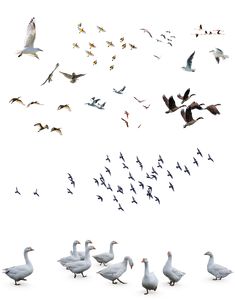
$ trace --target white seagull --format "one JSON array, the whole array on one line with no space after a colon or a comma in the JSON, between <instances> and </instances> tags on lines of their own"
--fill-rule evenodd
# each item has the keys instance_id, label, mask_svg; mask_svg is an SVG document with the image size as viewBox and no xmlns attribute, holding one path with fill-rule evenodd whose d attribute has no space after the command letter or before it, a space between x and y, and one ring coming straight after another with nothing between
<instances>
[{"instance_id":1,"label":"white seagull","mask_svg":"<svg viewBox=\"0 0 235 300\"><path fill-rule=\"evenodd\" d=\"M192 62L195 52L195 50L188 58L186 64L187 65L182 67L185 71L194 72L195 72L195 69L192 69Z\"/></svg>"},{"instance_id":2,"label":"white seagull","mask_svg":"<svg viewBox=\"0 0 235 300\"><path fill-rule=\"evenodd\" d=\"M38 51L43 51L42 49L34 47L34 43L36 35L36 28L34 20L36 18L32 18L28 25L26 37L24 48L24 49L18 52L18 57L22 56L22 54L29 54L34 56L39 59L38 55L37 54Z\"/></svg>"},{"instance_id":3,"label":"white seagull","mask_svg":"<svg viewBox=\"0 0 235 300\"><path fill-rule=\"evenodd\" d=\"M212 50L209 52L213 53L215 58L218 64L220 62L220 58L224 59L229 57L229 56L224 54L222 50L218 48L215 48L215 50Z\"/></svg>"}]
</instances>

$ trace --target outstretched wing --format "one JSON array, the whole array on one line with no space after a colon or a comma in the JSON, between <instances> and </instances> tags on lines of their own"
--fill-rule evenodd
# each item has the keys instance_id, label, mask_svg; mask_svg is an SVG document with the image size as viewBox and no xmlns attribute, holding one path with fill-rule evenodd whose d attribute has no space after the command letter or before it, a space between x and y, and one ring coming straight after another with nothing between
<instances>
[{"instance_id":1,"label":"outstretched wing","mask_svg":"<svg viewBox=\"0 0 235 300\"><path fill-rule=\"evenodd\" d=\"M187 60L187 64L188 68L192 69L191 68L192 64L192 60L194 56L195 52L195 50L189 57Z\"/></svg>"},{"instance_id":2,"label":"outstretched wing","mask_svg":"<svg viewBox=\"0 0 235 300\"><path fill-rule=\"evenodd\" d=\"M191 109L192 108L187 107L186 109L185 116L186 122L189 122L193 120Z\"/></svg>"},{"instance_id":3,"label":"outstretched wing","mask_svg":"<svg viewBox=\"0 0 235 300\"><path fill-rule=\"evenodd\" d=\"M36 18L32 18L28 25L27 30L27 32L25 42L25 47L33 47L35 38L36 36L36 28L34 20Z\"/></svg>"},{"instance_id":4,"label":"outstretched wing","mask_svg":"<svg viewBox=\"0 0 235 300\"><path fill-rule=\"evenodd\" d=\"M71 79L72 79L72 75L67 73L61 72L60 70L61 75L62 73L66 78Z\"/></svg>"},{"instance_id":5,"label":"outstretched wing","mask_svg":"<svg viewBox=\"0 0 235 300\"><path fill-rule=\"evenodd\" d=\"M188 98L190 92L190 88L188 88L185 92L183 98L186 99Z\"/></svg>"}]
</instances>

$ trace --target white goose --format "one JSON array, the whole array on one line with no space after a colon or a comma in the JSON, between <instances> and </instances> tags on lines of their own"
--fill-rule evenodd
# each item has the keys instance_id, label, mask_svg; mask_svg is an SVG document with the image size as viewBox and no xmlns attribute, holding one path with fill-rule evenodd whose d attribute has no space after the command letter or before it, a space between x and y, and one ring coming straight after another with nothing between
<instances>
[{"instance_id":1,"label":"white goose","mask_svg":"<svg viewBox=\"0 0 235 300\"><path fill-rule=\"evenodd\" d=\"M124 282L119 279L119 278L127 269L127 264L128 262L131 268L134 266L132 259L128 256L125 256L122 262L114 264L111 265L97 272L99 274L105 278L112 281L113 284L117 284L116 280L123 284L125 284Z\"/></svg>"},{"instance_id":2,"label":"white goose","mask_svg":"<svg viewBox=\"0 0 235 300\"><path fill-rule=\"evenodd\" d=\"M76 249L78 243L79 244L81 243L77 240L76 239L73 243L73 249L70 253L72 254L70 256L64 257L58 260L58 261L62 266L66 266L67 263L75 261L80 259L80 255L79 257L78 253Z\"/></svg>"},{"instance_id":3,"label":"white goose","mask_svg":"<svg viewBox=\"0 0 235 300\"><path fill-rule=\"evenodd\" d=\"M85 254L87 249L90 243L91 245L92 241L90 240L86 240L85 243L85 251L79 251L77 252L81 260L84 260L85 258Z\"/></svg>"},{"instance_id":4,"label":"white goose","mask_svg":"<svg viewBox=\"0 0 235 300\"><path fill-rule=\"evenodd\" d=\"M113 241L110 243L110 247L109 252L105 252L100 254L94 255L93 258L95 258L97 262L99 262L101 266L103 264L105 266L107 265L105 264L114 259L113 245L115 244L119 244L115 241Z\"/></svg>"},{"instance_id":5,"label":"white goose","mask_svg":"<svg viewBox=\"0 0 235 300\"><path fill-rule=\"evenodd\" d=\"M213 254L209 251L204 254L209 256L209 260L207 266L207 271L214 276L216 277L212 279L216 280L218 279L220 280L225 277L232 273L234 273L233 272L225 267L214 263L214 258Z\"/></svg>"},{"instance_id":6,"label":"white goose","mask_svg":"<svg viewBox=\"0 0 235 300\"><path fill-rule=\"evenodd\" d=\"M82 277L86 277L87 276L82 273L87 270L91 267L90 252L90 250L92 250L96 248L93 246L88 246L85 252L85 256L84 260L79 260L74 262L68 263L66 265L66 269L72 271L70 272L74 273L74 277L75 279L77 274L82 274Z\"/></svg>"},{"instance_id":7,"label":"white goose","mask_svg":"<svg viewBox=\"0 0 235 300\"><path fill-rule=\"evenodd\" d=\"M144 275L142 281L142 285L146 290L145 296L146 295L147 295L149 291L150 290L154 290L155 292L158 286L158 280L154 273L153 272L149 272L149 265L148 260L147 258L143 258L142 262L143 262L145 266Z\"/></svg>"},{"instance_id":8,"label":"white goose","mask_svg":"<svg viewBox=\"0 0 235 300\"><path fill-rule=\"evenodd\" d=\"M164 266L163 270L163 274L167 277L168 277L170 281L169 284L172 286L182 278L185 274L185 273L173 267L172 266L172 253L170 252L167 253L168 257L168 258Z\"/></svg>"},{"instance_id":9,"label":"white goose","mask_svg":"<svg viewBox=\"0 0 235 300\"><path fill-rule=\"evenodd\" d=\"M28 252L35 250L30 247L28 247L24 249L24 253L25 263L24 265L14 266L9 268L5 268L3 271L4 273L15 281L15 285L20 285L18 282L22 280L26 281L25 277L26 277L32 274L33 270L33 266L28 257Z\"/></svg>"}]
</instances>

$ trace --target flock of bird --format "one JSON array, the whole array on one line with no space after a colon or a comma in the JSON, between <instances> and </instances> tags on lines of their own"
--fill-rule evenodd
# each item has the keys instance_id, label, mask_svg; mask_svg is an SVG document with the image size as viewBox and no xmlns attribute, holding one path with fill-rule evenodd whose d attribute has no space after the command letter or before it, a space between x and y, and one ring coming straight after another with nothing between
<instances>
[{"instance_id":1,"label":"flock of bird","mask_svg":"<svg viewBox=\"0 0 235 300\"><path fill-rule=\"evenodd\" d=\"M181 172L190 176L193 170L185 164L178 161L175 164L174 169L165 167L165 159L159 154L157 159L150 168L144 167L144 162L136 155L135 161L136 166L134 166L131 162L126 159L121 151L118 158L120 162L118 171L116 165L112 167L113 158L107 154L105 160L106 164L97 177L93 177L93 181L99 190L96 196L100 202L104 202L105 199L103 195L106 189L113 196L108 199L112 199L117 207L117 209L124 212L125 210L123 203L127 203L127 199L130 198L130 202L136 205L140 202L138 198L143 199L143 192L149 200L153 200L160 204L160 197L156 193L155 189L158 189L159 185L158 180L163 177L165 172L165 178L169 178L168 185L169 190L175 192L175 187L173 183L174 178ZM191 163L198 168L201 162L200 159L205 158L205 153L204 155L198 147L194 155L193 155ZM122 183L114 181L112 175L116 178L115 173L119 172L122 170L125 172L122 177L125 182ZM208 152L206 159L214 163L212 156ZM136 165L139 171L137 174ZM107 176L103 174L107 172ZM133 170L135 170L134 174ZM167 188L166 182L165 184Z\"/></svg>"},{"instance_id":2,"label":"flock of bird","mask_svg":"<svg viewBox=\"0 0 235 300\"><path fill-rule=\"evenodd\" d=\"M211 29L213 30L209 29L209 30L204 28L204 27L201 23L198 28L197 27L195 34L194 32L195 37L213 35L224 35L224 31L221 29Z\"/></svg>"},{"instance_id":3,"label":"flock of bird","mask_svg":"<svg viewBox=\"0 0 235 300\"><path fill-rule=\"evenodd\" d=\"M131 269L134 265L133 259L129 256L125 256L121 262L109 264L115 258L113 247L114 245L119 244L115 241L111 241L109 247L108 251L102 252L94 255L93 257L100 266L103 264L104 268L98 271L97 273L114 284L120 283L125 284L120 278L127 270L128 263ZM77 240L75 240L69 256L62 257L58 261L64 268L72 273L75 279L80 273L82 277L88 277L83 273L90 269L92 265L90 254L90 251L97 249L92 244L92 240L85 240L85 251L77 251L77 246L81 243ZM30 276L34 271L33 266L27 254L35 249L31 247L26 247L24 250L24 254L25 264L11 267L3 269L3 272L12 279L14 280L15 285L20 285L19 281L27 281L26 277ZM169 250L167 253L167 259L163 267L162 272L169 280L169 285L174 286L186 273L176 268L172 265L172 254ZM149 265L149 261L147 258L143 258L141 263L144 263L144 273L142 279L142 287L146 290L144 294L147 295L151 289L156 291L158 287L159 281L154 272L150 272ZM207 265L207 271L214 276L213 280L221 280L233 272L229 269L221 265L215 263L213 254L208 250L204 255L210 256Z\"/></svg>"}]
</instances>

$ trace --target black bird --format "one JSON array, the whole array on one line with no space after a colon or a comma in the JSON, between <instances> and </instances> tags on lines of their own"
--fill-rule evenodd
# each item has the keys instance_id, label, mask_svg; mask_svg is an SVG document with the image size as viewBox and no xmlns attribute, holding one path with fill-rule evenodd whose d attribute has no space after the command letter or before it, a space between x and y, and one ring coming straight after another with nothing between
<instances>
[{"instance_id":1,"label":"black bird","mask_svg":"<svg viewBox=\"0 0 235 300\"><path fill-rule=\"evenodd\" d=\"M118 200L114 194L113 197L113 201L118 202Z\"/></svg>"},{"instance_id":2,"label":"black bird","mask_svg":"<svg viewBox=\"0 0 235 300\"><path fill-rule=\"evenodd\" d=\"M69 194L73 194L73 193L68 187L67 189L67 193Z\"/></svg>"},{"instance_id":3,"label":"black bird","mask_svg":"<svg viewBox=\"0 0 235 300\"><path fill-rule=\"evenodd\" d=\"M147 194L146 195L150 198L148 199L153 198L151 191L147 190Z\"/></svg>"},{"instance_id":4,"label":"black bird","mask_svg":"<svg viewBox=\"0 0 235 300\"><path fill-rule=\"evenodd\" d=\"M123 188L122 187L118 185L117 188L117 192L119 192L123 194Z\"/></svg>"},{"instance_id":5,"label":"black bird","mask_svg":"<svg viewBox=\"0 0 235 300\"><path fill-rule=\"evenodd\" d=\"M158 175L158 174L154 168L153 166L152 168L152 172L151 170L152 174L154 174Z\"/></svg>"},{"instance_id":6,"label":"black bird","mask_svg":"<svg viewBox=\"0 0 235 300\"><path fill-rule=\"evenodd\" d=\"M159 162L157 166L158 168L162 168L162 166Z\"/></svg>"},{"instance_id":7,"label":"black bird","mask_svg":"<svg viewBox=\"0 0 235 300\"><path fill-rule=\"evenodd\" d=\"M152 174L151 177L151 179L153 179L157 180L157 176L154 174Z\"/></svg>"},{"instance_id":8,"label":"black bird","mask_svg":"<svg viewBox=\"0 0 235 300\"><path fill-rule=\"evenodd\" d=\"M102 174L100 172L100 179L101 181L105 181L105 180Z\"/></svg>"},{"instance_id":9,"label":"black bird","mask_svg":"<svg viewBox=\"0 0 235 300\"><path fill-rule=\"evenodd\" d=\"M106 155L106 161L111 162L111 161L108 155Z\"/></svg>"},{"instance_id":10,"label":"black bird","mask_svg":"<svg viewBox=\"0 0 235 300\"><path fill-rule=\"evenodd\" d=\"M160 199L156 196L154 196L156 202L157 201L160 205Z\"/></svg>"},{"instance_id":11,"label":"black bird","mask_svg":"<svg viewBox=\"0 0 235 300\"><path fill-rule=\"evenodd\" d=\"M141 162L138 157L137 155L136 157L136 163L140 164Z\"/></svg>"},{"instance_id":12,"label":"black bird","mask_svg":"<svg viewBox=\"0 0 235 300\"><path fill-rule=\"evenodd\" d=\"M39 195L37 189L33 192L34 195L39 197Z\"/></svg>"},{"instance_id":13,"label":"black bird","mask_svg":"<svg viewBox=\"0 0 235 300\"><path fill-rule=\"evenodd\" d=\"M198 166L199 166L198 162L195 158L194 156L193 158L193 163L197 165Z\"/></svg>"},{"instance_id":14,"label":"black bird","mask_svg":"<svg viewBox=\"0 0 235 300\"><path fill-rule=\"evenodd\" d=\"M126 169L130 169L128 167L125 163L121 163L123 164L123 168Z\"/></svg>"},{"instance_id":15,"label":"black bird","mask_svg":"<svg viewBox=\"0 0 235 300\"><path fill-rule=\"evenodd\" d=\"M21 194L18 189L17 186L15 192L15 193L21 195Z\"/></svg>"},{"instance_id":16,"label":"black bird","mask_svg":"<svg viewBox=\"0 0 235 300\"><path fill-rule=\"evenodd\" d=\"M169 170L167 170L167 176L171 177L173 180L173 176Z\"/></svg>"},{"instance_id":17,"label":"black bird","mask_svg":"<svg viewBox=\"0 0 235 300\"><path fill-rule=\"evenodd\" d=\"M113 92L117 93L118 94L123 94L124 90L125 90L126 86L122 86L124 87L122 88L119 90L118 90L114 88L113 87Z\"/></svg>"},{"instance_id":18,"label":"black bird","mask_svg":"<svg viewBox=\"0 0 235 300\"><path fill-rule=\"evenodd\" d=\"M128 179L130 179L134 181L135 181L135 180L130 172L129 173Z\"/></svg>"},{"instance_id":19,"label":"black bird","mask_svg":"<svg viewBox=\"0 0 235 300\"><path fill-rule=\"evenodd\" d=\"M122 153L120 152L119 158L123 160L125 163L125 160Z\"/></svg>"},{"instance_id":20,"label":"black bird","mask_svg":"<svg viewBox=\"0 0 235 300\"><path fill-rule=\"evenodd\" d=\"M103 200L102 196L98 195L96 195L98 200L101 200L99 201L103 202Z\"/></svg>"},{"instance_id":21,"label":"black bird","mask_svg":"<svg viewBox=\"0 0 235 300\"><path fill-rule=\"evenodd\" d=\"M140 181L138 181L139 185L143 190L144 188L144 184Z\"/></svg>"},{"instance_id":22,"label":"black bird","mask_svg":"<svg viewBox=\"0 0 235 300\"><path fill-rule=\"evenodd\" d=\"M176 167L176 168L181 170L182 172L182 169L178 161Z\"/></svg>"},{"instance_id":23,"label":"black bird","mask_svg":"<svg viewBox=\"0 0 235 300\"><path fill-rule=\"evenodd\" d=\"M103 185L107 188L106 184L104 179L101 179L103 180L99 180L101 181L101 185Z\"/></svg>"},{"instance_id":24,"label":"black bird","mask_svg":"<svg viewBox=\"0 0 235 300\"><path fill-rule=\"evenodd\" d=\"M169 184L169 188L171 188L174 192L174 187L172 183L170 181Z\"/></svg>"},{"instance_id":25,"label":"black bird","mask_svg":"<svg viewBox=\"0 0 235 300\"><path fill-rule=\"evenodd\" d=\"M139 163L139 165L141 169L142 172L143 169L143 164L141 163Z\"/></svg>"},{"instance_id":26,"label":"black bird","mask_svg":"<svg viewBox=\"0 0 235 300\"><path fill-rule=\"evenodd\" d=\"M211 160L213 163L214 161L210 155L209 153L208 155L208 160Z\"/></svg>"},{"instance_id":27,"label":"black bird","mask_svg":"<svg viewBox=\"0 0 235 300\"><path fill-rule=\"evenodd\" d=\"M98 185L96 186L99 186L99 181L95 178L93 178L94 182Z\"/></svg>"},{"instance_id":28,"label":"black bird","mask_svg":"<svg viewBox=\"0 0 235 300\"><path fill-rule=\"evenodd\" d=\"M105 167L105 172L109 173L110 177L111 176L111 172L109 168Z\"/></svg>"},{"instance_id":29,"label":"black bird","mask_svg":"<svg viewBox=\"0 0 235 300\"><path fill-rule=\"evenodd\" d=\"M165 40L166 38L167 37L163 34L159 35L162 36Z\"/></svg>"},{"instance_id":30,"label":"black bird","mask_svg":"<svg viewBox=\"0 0 235 300\"><path fill-rule=\"evenodd\" d=\"M197 154L201 156L202 158L203 156L200 150L199 149L198 147L197 150Z\"/></svg>"},{"instance_id":31,"label":"black bird","mask_svg":"<svg viewBox=\"0 0 235 300\"><path fill-rule=\"evenodd\" d=\"M110 184L108 184L107 189L108 190L113 191Z\"/></svg>"},{"instance_id":32,"label":"black bird","mask_svg":"<svg viewBox=\"0 0 235 300\"><path fill-rule=\"evenodd\" d=\"M130 191L133 191L136 195L136 191L133 185L131 184L130 183L131 189L130 187Z\"/></svg>"},{"instance_id":33,"label":"black bird","mask_svg":"<svg viewBox=\"0 0 235 300\"><path fill-rule=\"evenodd\" d=\"M186 165L185 167L184 165L184 172L187 173L189 174L187 175L191 175L189 170Z\"/></svg>"},{"instance_id":34,"label":"black bird","mask_svg":"<svg viewBox=\"0 0 235 300\"><path fill-rule=\"evenodd\" d=\"M119 205L118 210L124 211L124 210L120 204L119 202Z\"/></svg>"},{"instance_id":35,"label":"black bird","mask_svg":"<svg viewBox=\"0 0 235 300\"><path fill-rule=\"evenodd\" d=\"M146 172L146 178L151 179L150 175Z\"/></svg>"},{"instance_id":36,"label":"black bird","mask_svg":"<svg viewBox=\"0 0 235 300\"><path fill-rule=\"evenodd\" d=\"M164 163L164 162L161 156L162 155L159 155L158 162L162 163L163 165Z\"/></svg>"},{"instance_id":37,"label":"black bird","mask_svg":"<svg viewBox=\"0 0 235 300\"><path fill-rule=\"evenodd\" d=\"M152 187L148 185L147 187L149 188L146 190L152 192Z\"/></svg>"},{"instance_id":38,"label":"black bird","mask_svg":"<svg viewBox=\"0 0 235 300\"><path fill-rule=\"evenodd\" d=\"M66 173L68 174L68 178L73 186L74 188L75 186L75 182L71 174L70 173Z\"/></svg>"},{"instance_id":39,"label":"black bird","mask_svg":"<svg viewBox=\"0 0 235 300\"><path fill-rule=\"evenodd\" d=\"M132 203L138 204L133 195L132 198Z\"/></svg>"}]
</instances>

